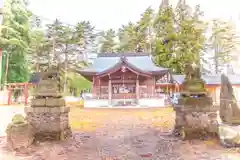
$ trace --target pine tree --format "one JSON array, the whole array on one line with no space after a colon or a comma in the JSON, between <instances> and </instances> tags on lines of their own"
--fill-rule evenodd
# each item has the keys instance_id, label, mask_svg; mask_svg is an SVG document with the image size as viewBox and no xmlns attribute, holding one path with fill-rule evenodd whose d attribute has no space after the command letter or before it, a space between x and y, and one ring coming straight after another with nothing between
<instances>
[{"instance_id":1,"label":"pine tree","mask_svg":"<svg viewBox=\"0 0 240 160\"><path fill-rule=\"evenodd\" d=\"M4 79L3 77L4 82L26 82L29 76L28 71L27 55L29 52L29 46L31 41L30 26L29 20L32 14L27 8L27 3L23 0L6 0L4 6L4 11L5 11L4 15L3 24L1 27L1 34L0 41L1 47L3 51L3 59L5 60L4 73Z\"/></svg>"},{"instance_id":2,"label":"pine tree","mask_svg":"<svg viewBox=\"0 0 240 160\"><path fill-rule=\"evenodd\" d=\"M232 25L228 22L217 20L216 19L212 21L212 27L211 25L212 33L209 39L209 50L212 51L213 51L214 55L213 56L213 60L215 68L215 74L218 74L224 66L230 63L230 62L233 58L233 51L235 51L237 47L238 43L238 38L236 34Z\"/></svg>"},{"instance_id":3,"label":"pine tree","mask_svg":"<svg viewBox=\"0 0 240 160\"><path fill-rule=\"evenodd\" d=\"M206 27L207 29L206 24L202 21L200 19L202 15L199 4L195 7L194 11L186 4L185 0L180 0L177 6L176 11L176 13L177 11L175 23L176 21L177 40L177 46L175 51L179 64L179 71L177 72L183 73L184 71L184 65L187 63L192 62L198 64L200 67L201 55L205 47L205 43L206 39L205 37Z\"/></svg>"},{"instance_id":4,"label":"pine tree","mask_svg":"<svg viewBox=\"0 0 240 160\"><path fill-rule=\"evenodd\" d=\"M137 28L136 24L135 24L131 22L130 22L126 25L124 25L119 29L118 34L119 44L118 49L117 47L118 52L135 52L136 49L138 44L137 33Z\"/></svg>"},{"instance_id":5,"label":"pine tree","mask_svg":"<svg viewBox=\"0 0 240 160\"><path fill-rule=\"evenodd\" d=\"M150 7L148 7L141 16L140 20L137 23L137 35L138 47L142 50L146 52L150 51L151 53L152 49L151 43L152 29L152 21L154 14L154 12L152 8Z\"/></svg>"},{"instance_id":6,"label":"pine tree","mask_svg":"<svg viewBox=\"0 0 240 160\"><path fill-rule=\"evenodd\" d=\"M100 42L100 52L103 53L114 53L116 50L116 41L115 43L116 34L114 30L112 29L110 29L108 30L103 33L102 32L102 36Z\"/></svg>"},{"instance_id":7,"label":"pine tree","mask_svg":"<svg viewBox=\"0 0 240 160\"><path fill-rule=\"evenodd\" d=\"M74 34L76 41L76 43L78 48L79 56L78 54L79 58L78 66L80 67L80 65L85 65L85 61L88 54L97 53L97 40L98 34L94 32L95 27L91 25L92 24L88 21L81 21L76 24Z\"/></svg>"},{"instance_id":8,"label":"pine tree","mask_svg":"<svg viewBox=\"0 0 240 160\"><path fill-rule=\"evenodd\" d=\"M156 64L157 64L164 67L171 68L174 72L178 72L178 68L179 68L176 57L175 53L176 39L176 33L174 25L174 13L172 8L167 0L164 1L163 0L159 8L158 12L155 17L154 20L153 26L155 35L154 44L154 52L155 60Z\"/></svg>"}]
</instances>

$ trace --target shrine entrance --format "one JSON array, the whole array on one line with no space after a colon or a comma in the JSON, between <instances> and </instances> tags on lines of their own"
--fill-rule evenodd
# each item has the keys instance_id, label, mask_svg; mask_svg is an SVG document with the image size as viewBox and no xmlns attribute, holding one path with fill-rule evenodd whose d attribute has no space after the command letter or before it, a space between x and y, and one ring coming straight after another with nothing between
<instances>
[{"instance_id":1,"label":"shrine entrance","mask_svg":"<svg viewBox=\"0 0 240 160\"><path fill-rule=\"evenodd\" d=\"M122 84L118 83L114 83L114 81L113 80L112 87L112 104L118 106L123 106L136 105L137 103L136 88L136 84L132 83L125 83L123 82Z\"/></svg>"},{"instance_id":2,"label":"shrine entrance","mask_svg":"<svg viewBox=\"0 0 240 160\"><path fill-rule=\"evenodd\" d=\"M121 84L112 82L112 91L113 89L112 95L112 99L133 99L131 98L135 99L136 97L136 84L128 83L123 83Z\"/></svg>"},{"instance_id":3,"label":"shrine entrance","mask_svg":"<svg viewBox=\"0 0 240 160\"><path fill-rule=\"evenodd\" d=\"M26 105L28 104L28 93L29 85L32 85L29 83L9 83L6 85L8 92L8 99L7 103L8 105L15 104L22 104L22 103Z\"/></svg>"},{"instance_id":4,"label":"shrine entrance","mask_svg":"<svg viewBox=\"0 0 240 160\"><path fill-rule=\"evenodd\" d=\"M137 105L138 101L138 83L139 85L138 78L139 76L131 71L127 69L121 69L123 68L119 69L119 70L101 78L102 84L103 86L105 80L105 84L108 83L108 96L109 104L113 106L133 106Z\"/></svg>"}]
</instances>

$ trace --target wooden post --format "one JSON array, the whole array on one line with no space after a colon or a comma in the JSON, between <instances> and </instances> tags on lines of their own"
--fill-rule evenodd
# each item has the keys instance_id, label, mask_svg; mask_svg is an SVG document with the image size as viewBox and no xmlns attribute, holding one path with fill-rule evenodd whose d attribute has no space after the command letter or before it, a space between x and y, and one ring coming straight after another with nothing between
<instances>
[{"instance_id":1,"label":"wooden post","mask_svg":"<svg viewBox=\"0 0 240 160\"><path fill-rule=\"evenodd\" d=\"M155 83L155 76L153 77L152 86L152 99L154 97L154 93Z\"/></svg>"},{"instance_id":2,"label":"wooden post","mask_svg":"<svg viewBox=\"0 0 240 160\"><path fill-rule=\"evenodd\" d=\"M166 93L169 94L169 91L168 84L166 84Z\"/></svg>"},{"instance_id":3,"label":"wooden post","mask_svg":"<svg viewBox=\"0 0 240 160\"><path fill-rule=\"evenodd\" d=\"M137 102L138 104L139 96L139 75L137 75L136 84L136 96Z\"/></svg>"},{"instance_id":4,"label":"wooden post","mask_svg":"<svg viewBox=\"0 0 240 160\"><path fill-rule=\"evenodd\" d=\"M98 95L99 99L102 99L102 93L101 80L99 76L98 81L98 83L99 87L98 85L99 89L98 92L99 90L99 95L98 93L99 97Z\"/></svg>"},{"instance_id":5,"label":"wooden post","mask_svg":"<svg viewBox=\"0 0 240 160\"><path fill-rule=\"evenodd\" d=\"M10 89L8 89L8 105L11 105L11 98L12 90Z\"/></svg>"},{"instance_id":6,"label":"wooden post","mask_svg":"<svg viewBox=\"0 0 240 160\"><path fill-rule=\"evenodd\" d=\"M169 83L169 77L170 79L169 74L167 74L167 81L166 85L167 89L166 88L167 92L168 96L169 94L169 85L168 87Z\"/></svg>"},{"instance_id":7,"label":"wooden post","mask_svg":"<svg viewBox=\"0 0 240 160\"><path fill-rule=\"evenodd\" d=\"M109 106L111 106L112 94L112 89L111 78L109 74L108 88L108 96Z\"/></svg>"},{"instance_id":8,"label":"wooden post","mask_svg":"<svg viewBox=\"0 0 240 160\"><path fill-rule=\"evenodd\" d=\"M25 84L24 87L24 95L25 105L29 104L28 103L28 84Z\"/></svg>"},{"instance_id":9,"label":"wooden post","mask_svg":"<svg viewBox=\"0 0 240 160\"><path fill-rule=\"evenodd\" d=\"M95 86L96 88L95 81L95 76L93 76L92 85L92 93L93 97L96 97L96 92L95 94L96 89Z\"/></svg>"},{"instance_id":10,"label":"wooden post","mask_svg":"<svg viewBox=\"0 0 240 160\"><path fill-rule=\"evenodd\" d=\"M216 103L217 96L216 95L216 87L214 85L213 91L214 99L214 103Z\"/></svg>"}]
</instances>

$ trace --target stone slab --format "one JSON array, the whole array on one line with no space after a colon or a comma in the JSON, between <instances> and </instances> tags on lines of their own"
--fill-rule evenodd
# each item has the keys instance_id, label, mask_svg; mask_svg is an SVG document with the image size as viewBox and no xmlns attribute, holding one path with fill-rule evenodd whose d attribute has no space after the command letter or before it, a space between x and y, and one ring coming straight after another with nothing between
<instances>
[{"instance_id":1,"label":"stone slab","mask_svg":"<svg viewBox=\"0 0 240 160\"><path fill-rule=\"evenodd\" d=\"M211 105L203 107L202 107L195 105L197 106L183 105L177 105L179 104L173 106L173 107L175 111L188 112L216 112L220 109L216 106Z\"/></svg>"},{"instance_id":2,"label":"stone slab","mask_svg":"<svg viewBox=\"0 0 240 160\"><path fill-rule=\"evenodd\" d=\"M56 80L51 79L47 79L45 80L41 80L37 86L38 87L46 86L46 87L50 86L48 87L53 87L57 88L58 84L56 81Z\"/></svg>"},{"instance_id":3,"label":"stone slab","mask_svg":"<svg viewBox=\"0 0 240 160\"><path fill-rule=\"evenodd\" d=\"M47 98L46 101L46 106L50 107L61 106L65 106L66 104L64 99L62 98L58 99L54 98Z\"/></svg>"},{"instance_id":4,"label":"stone slab","mask_svg":"<svg viewBox=\"0 0 240 160\"><path fill-rule=\"evenodd\" d=\"M37 98L39 99L32 99L31 102L31 106L46 106L46 99L42 98Z\"/></svg>"},{"instance_id":5,"label":"stone slab","mask_svg":"<svg viewBox=\"0 0 240 160\"><path fill-rule=\"evenodd\" d=\"M64 99L62 98L34 98L36 99L32 99L31 104L32 107L56 107L65 106L66 104Z\"/></svg>"},{"instance_id":6,"label":"stone slab","mask_svg":"<svg viewBox=\"0 0 240 160\"><path fill-rule=\"evenodd\" d=\"M38 91L34 93L34 96L43 97L62 97L63 95L64 94L54 91L50 90L50 91L45 90L43 91Z\"/></svg>"},{"instance_id":7,"label":"stone slab","mask_svg":"<svg viewBox=\"0 0 240 160\"><path fill-rule=\"evenodd\" d=\"M25 113L33 112L34 113L63 113L70 112L70 107L51 107L53 108L47 107L25 107L24 109Z\"/></svg>"},{"instance_id":8,"label":"stone slab","mask_svg":"<svg viewBox=\"0 0 240 160\"><path fill-rule=\"evenodd\" d=\"M218 130L218 134L222 145L226 147L240 147L240 125L233 126L225 124L221 123L223 124L219 124Z\"/></svg>"}]
</instances>

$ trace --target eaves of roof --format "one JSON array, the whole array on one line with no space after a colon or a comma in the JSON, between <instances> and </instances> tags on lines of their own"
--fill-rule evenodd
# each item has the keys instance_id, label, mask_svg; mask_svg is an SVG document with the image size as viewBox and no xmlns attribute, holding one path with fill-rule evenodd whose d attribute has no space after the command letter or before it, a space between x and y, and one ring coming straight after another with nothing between
<instances>
[{"instance_id":1,"label":"eaves of roof","mask_svg":"<svg viewBox=\"0 0 240 160\"><path fill-rule=\"evenodd\" d=\"M155 65L151 58L149 54L143 53L127 53L117 54L111 53L113 54L100 54L91 67L81 70L77 70L77 72L84 76L85 75L102 75L110 72L113 73L112 71L117 71L121 66L124 63L128 69L136 73L141 74L146 76L163 74L168 72L170 71L166 68L159 67Z\"/></svg>"},{"instance_id":2,"label":"eaves of roof","mask_svg":"<svg viewBox=\"0 0 240 160\"><path fill-rule=\"evenodd\" d=\"M120 61L110 68L106 70L105 70L102 72L97 73L97 76L102 77L115 72L119 70L122 67L120 66L124 66L132 72L136 74L142 75L143 76L147 76L147 77L151 76L151 73L146 71L144 71L130 63L129 63L125 57L121 57L120 60Z\"/></svg>"}]
</instances>

